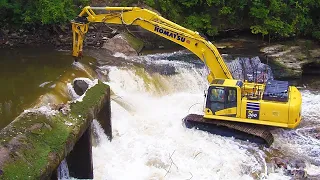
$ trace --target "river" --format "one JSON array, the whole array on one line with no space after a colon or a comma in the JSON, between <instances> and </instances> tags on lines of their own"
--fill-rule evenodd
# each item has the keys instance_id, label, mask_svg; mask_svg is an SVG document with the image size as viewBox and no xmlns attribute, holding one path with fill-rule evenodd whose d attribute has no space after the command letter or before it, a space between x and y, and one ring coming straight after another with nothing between
<instances>
[{"instance_id":1,"label":"river","mask_svg":"<svg viewBox=\"0 0 320 180\"><path fill-rule=\"evenodd\" d=\"M308 81L294 83L298 85L302 93L303 99L303 122L298 129L294 130L277 129L273 130L275 141L271 148L262 148L249 143L193 130L185 129L181 124L181 119L189 113L202 113L204 98L204 91L208 85L205 79L206 69L197 61L192 61L194 57L183 51L172 53L155 54L137 57L126 57L120 54L115 55L124 58L128 61L142 63L142 67L130 67L105 66L99 67L105 70L105 74L109 76L109 84L117 96L113 98L112 106L113 128L114 138L112 142L102 141L94 150L94 166L96 179L130 179L134 177L138 179L187 179L191 178L198 179L249 179L253 177L257 179L290 179L290 174L295 172L273 167L275 162L278 158L292 166L292 170L305 169L309 177L319 173L320 158L319 160L320 147L319 140L315 138L315 134L319 129L319 107L317 103L320 99L317 89L309 88ZM161 67L170 67L169 73Z\"/></svg>"},{"instance_id":2,"label":"river","mask_svg":"<svg viewBox=\"0 0 320 180\"><path fill-rule=\"evenodd\" d=\"M0 91L0 130L7 125L25 109L36 105L40 101L44 101L44 99L40 100L47 92L55 94L54 98L58 98L52 102L66 102L69 97L65 95L62 86L71 81L74 77L79 76L88 77L88 74L80 68L72 65L73 60L69 51L55 50L51 47L26 47L22 48L11 49L11 48L0 49L1 58L0 63L0 82L1 86ZM82 60L87 64L96 62L94 58L87 57ZM48 99L49 101L53 99Z\"/></svg>"},{"instance_id":3,"label":"river","mask_svg":"<svg viewBox=\"0 0 320 180\"><path fill-rule=\"evenodd\" d=\"M1 90L1 99L2 109L0 114L2 126L7 124L24 109L39 104L39 97L43 104L47 103L44 97L47 92L55 91L55 98L63 97L59 102L63 102L69 99L67 92L57 81L64 85L69 82L75 77L87 77L93 79L98 77L110 85L113 92L112 104L113 141L109 142L103 133L99 124L94 120L94 129L98 135L98 144L93 147L94 173L95 179L290 179L294 173L306 172L305 176L311 178L320 176L320 141L315 136L320 130L319 120L320 110L318 103L320 99L319 90L316 84L320 79L316 77L308 77L302 81L291 81L299 87L303 97L303 119L301 125L295 130L276 128L272 132L275 137L275 143L269 148L261 147L254 144L183 127L181 119L189 113L202 113L204 98L204 92L208 85L206 78L206 68L193 56L185 51L181 51L152 54L135 57L127 57L121 54L109 55L97 55L95 50L88 53L96 58L97 62L92 58L86 57L78 64L73 63L68 51L53 50L49 48L39 49L0 50L2 54L7 54L1 62L1 76L0 83L5 84ZM288 167L281 167L276 161L283 161ZM11 105L7 108L8 101Z\"/></svg>"}]
</instances>

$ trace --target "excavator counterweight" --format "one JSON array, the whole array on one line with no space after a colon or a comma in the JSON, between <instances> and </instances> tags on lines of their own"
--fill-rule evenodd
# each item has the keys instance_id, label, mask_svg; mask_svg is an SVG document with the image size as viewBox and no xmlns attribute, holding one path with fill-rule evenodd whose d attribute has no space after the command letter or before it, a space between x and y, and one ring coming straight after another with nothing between
<instances>
[{"instance_id":1,"label":"excavator counterweight","mask_svg":"<svg viewBox=\"0 0 320 180\"><path fill-rule=\"evenodd\" d=\"M206 96L206 102L204 110L204 115L187 115L184 119L185 126L189 128L196 127L217 134L232 136L241 139L254 141L271 145L273 139L272 134L268 131L269 127L294 128L300 124L301 118L301 95L297 88L289 85L287 81L280 81L270 80L260 83L243 81L234 79L227 66L216 47L212 43L195 31L190 30L164 18L156 13L149 10L137 7L94 7L86 6L81 12L72 22L73 38L73 56L77 59L81 58L83 49L83 41L88 29L90 23L102 23L124 25L138 26L153 33L180 45L186 48L196 55L206 65L209 70L207 79L210 84Z\"/></svg>"}]
</instances>

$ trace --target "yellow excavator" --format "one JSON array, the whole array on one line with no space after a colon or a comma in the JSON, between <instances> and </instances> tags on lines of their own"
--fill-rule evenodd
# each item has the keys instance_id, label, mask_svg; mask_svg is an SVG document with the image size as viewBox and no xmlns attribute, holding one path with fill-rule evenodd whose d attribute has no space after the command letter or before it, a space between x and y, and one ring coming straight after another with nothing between
<instances>
[{"instance_id":1,"label":"yellow excavator","mask_svg":"<svg viewBox=\"0 0 320 180\"><path fill-rule=\"evenodd\" d=\"M197 127L195 128L226 136L233 136L237 138L262 143L269 145L273 142L273 137L268 127L294 128L298 126L301 120L301 109L302 99L299 90L293 86L289 86L288 81L283 81L269 80L263 83L243 81L234 79L227 66L217 49L212 43L195 31L190 30L166 19L151 10L137 7L92 7L88 6L83 8L80 14L72 21L73 41L73 55L77 61L82 55L84 38L90 23L101 23L138 26L151 32L183 46L195 54L202 60L209 70L207 79L210 84L206 96L206 102L204 110L204 115L190 114L186 116L183 120L185 124L188 128Z\"/></svg>"}]
</instances>

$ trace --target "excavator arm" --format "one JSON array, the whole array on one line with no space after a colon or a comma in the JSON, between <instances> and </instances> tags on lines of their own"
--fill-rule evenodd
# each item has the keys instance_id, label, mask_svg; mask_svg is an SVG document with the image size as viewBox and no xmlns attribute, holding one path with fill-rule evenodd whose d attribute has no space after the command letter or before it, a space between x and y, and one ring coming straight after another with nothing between
<instances>
[{"instance_id":1,"label":"excavator arm","mask_svg":"<svg viewBox=\"0 0 320 180\"><path fill-rule=\"evenodd\" d=\"M301 95L297 88L288 85L288 82L271 80L264 84L251 83L238 81L233 78L228 68L217 49L214 45L196 32L192 31L172 22L149 10L137 7L94 7L86 6L82 11L77 18L72 21L73 36L73 56L80 59L82 55L83 42L85 35L91 22L125 25L136 25L178 44L188 49L196 55L203 61L210 71L207 78L210 84L208 91L204 115L200 115L190 114L184 118L185 125L189 128L195 127L216 134L231 136L241 139L253 141L257 138L258 142L266 142L269 146L273 140L273 136L267 129L260 125L294 128L301 122Z\"/></svg>"},{"instance_id":2,"label":"excavator arm","mask_svg":"<svg viewBox=\"0 0 320 180\"><path fill-rule=\"evenodd\" d=\"M215 79L233 79L233 78L229 70L217 49L210 41L208 41L197 32L190 30L164 18L156 13L149 10L137 7L92 7L88 6L83 8L82 12L72 21L73 41L73 56L77 59L81 58L82 54L83 44L84 37L88 30L89 23L92 22L96 23L98 22L110 24L129 25L136 25L178 44L188 49L196 55L203 61L210 71L208 78L209 84Z\"/></svg>"}]
</instances>

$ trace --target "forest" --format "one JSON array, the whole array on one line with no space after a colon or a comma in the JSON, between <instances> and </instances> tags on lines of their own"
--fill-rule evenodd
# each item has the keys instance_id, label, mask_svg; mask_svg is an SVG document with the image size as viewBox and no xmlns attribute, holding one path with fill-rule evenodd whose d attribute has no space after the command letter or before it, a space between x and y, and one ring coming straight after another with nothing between
<instances>
[{"instance_id":1,"label":"forest","mask_svg":"<svg viewBox=\"0 0 320 180\"><path fill-rule=\"evenodd\" d=\"M306 36L315 39L320 40L320 0L123 0L117 1L113 0L104 2L109 5L117 3L123 6L129 6L133 5L140 6L149 6L161 13L161 15L183 26L203 33L212 38L222 32L231 30L246 31L271 39ZM83 6L90 5L92 1L86 0L0 0L0 13L1 17L0 21L2 29L15 29L35 27L65 25L78 14Z\"/></svg>"}]
</instances>

